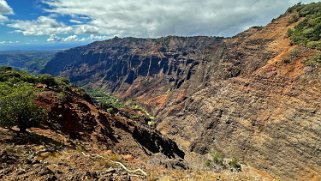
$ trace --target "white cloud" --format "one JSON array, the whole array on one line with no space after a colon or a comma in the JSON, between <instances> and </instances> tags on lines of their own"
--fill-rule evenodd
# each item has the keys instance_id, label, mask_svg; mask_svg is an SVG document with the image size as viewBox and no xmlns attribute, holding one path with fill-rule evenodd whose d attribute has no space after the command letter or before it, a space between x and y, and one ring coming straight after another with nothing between
<instances>
[{"instance_id":1,"label":"white cloud","mask_svg":"<svg viewBox=\"0 0 321 181\"><path fill-rule=\"evenodd\" d=\"M76 34L98 34L100 33L100 29L98 27L90 25L83 24L81 25L76 25L74 28L76 29L74 30Z\"/></svg>"},{"instance_id":2,"label":"white cloud","mask_svg":"<svg viewBox=\"0 0 321 181\"><path fill-rule=\"evenodd\" d=\"M17 29L14 31L22 33L24 35L30 36L31 35L40 36L45 35L62 34L66 34L70 33L73 29L73 28L64 24L65 23L58 22L54 19L51 17L41 16L36 20L16 20L9 24L7 26Z\"/></svg>"},{"instance_id":3,"label":"white cloud","mask_svg":"<svg viewBox=\"0 0 321 181\"><path fill-rule=\"evenodd\" d=\"M80 37L76 35L70 35L65 37L61 37L54 34L53 34L46 40L49 42L88 42L100 40L105 40L113 37L102 35L96 35L92 34L89 36L84 37Z\"/></svg>"},{"instance_id":4,"label":"white cloud","mask_svg":"<svg viewBox=\"0 0 321 181\"><path fill-rule=\"evenodd\" d=\"M290 6L301 0L273 0L269 1L257 0L240 0L236 1L228 0L161 0L157 1L145 0L120 0L116 1L106 0L91 0L89 4L87 0L79 0L75 1L65 0L51 0L49 1L42 1L50 6L46 11L63 15L69 15L73 17L81 16L86 17L90 20L87 24L76 28L76 33L96 33L123 36L154 37L169 35L181 35L185 36L198 35L233 35L238 32L242 31L246 27L265 24L275 17L282 13ZM311 2L310 0L304 2Z\"/></svg>"},{"instance_id":5,"label":"white cloud","mask_svg":"<svg viewBox=\"0 0 321 181\"><path fill-rule=\"evenodd\" d=\"M14 14L13 10L12 9L7 3L5 0L0 0L0 22L3 21L9 20L8 19L5 15L10 15Z\"/></svg>"},{"instance_id":6,"label":"white cloud","mask_svg":"<svg viewBox=\"0 0 321 181\"><path fill-rule=\"evenodd\" d=\"M101 35L97 35L91 34L88 38L88 39L93 41L98 40L104 40L112 38L112 36Z\"/></svg>"},{"instance_id":7,"label":"white cloud","mask_svg":"<svg viewBox=\"0 0 321 181\"><path fill-rule=\"evenodd\" d=\"M63 39L62 40L62 41L67 42L75 42L80 40L77 35L71 35Z\"/></svg>"},{"instance_id":8,"label":"white cloud","mask_svg":"<svg viewBox=\"0 0 321 181\"><path fill-rule=\"evenodd\" d=\"M21 42L19 41L0 41L0 45L9 44L17 44Z\"/></svg>"},{"instance_id":9,"label":"white cloud","mask_svg":"<svg viewBox=\"0 0 321 181\"><path fill-rule=\"evenodd\" d=\"M64 38L65 37L60 37L54 34L53 34L46 40L49 42L79 42L83 40L81 39L79 39L77 35L71 35Z\"/></svg>"},{"instance_id":10,"label":"white cloud","mask_svg":"<svg viewBox=\"0 0 321 181\"><path fill-rule=\"evenodd\" d=\"M75 19L70 19L69 21L72 23L78 24L82 24L83 22L79 20Z\"/></svg>"},{"instance_id":11,"label":"white cloud","mask_svg":"<svg viewBox=\"0 0 321 181\"><path fill-rule=\"evenodd\" d=\"M57 42L61 41L61 38L54 34L50 35L50 37L46 40L49 42Z\"/></svg>"},{"instance_id":12,"label":"white cloud","mask_svg":"<svg viewBox=\"0 0 321 181\"><path fill-rule=\"evenodd\" d=\"M146 0L91 0L89 4L87 0L79 0L75 1L67 0L40 0L45 4L50 5L44 11L50 14L47 16L40 16L34 20L12 20L5 24L9 27L14 28L16 33L17 32L27 36L48 36L47 42L83 42L108 39L115 36L126 37L126 36L143 37L157 37L170 35L189 36L199 35L230 36L242 31L248 27L255 25L264 25L282 13L289 7L299 2L301 0L273 0L269 1L259 0L240 0L236 1L228 0L160 0L156 1ZM0 0L0 23L8 18L4 15L13 14L13 10L8 5L5 0ZM63 22L56 20L64 15ZM306 0L302 2L312 2L312 0Z\"/></svg>"}]
</instances>

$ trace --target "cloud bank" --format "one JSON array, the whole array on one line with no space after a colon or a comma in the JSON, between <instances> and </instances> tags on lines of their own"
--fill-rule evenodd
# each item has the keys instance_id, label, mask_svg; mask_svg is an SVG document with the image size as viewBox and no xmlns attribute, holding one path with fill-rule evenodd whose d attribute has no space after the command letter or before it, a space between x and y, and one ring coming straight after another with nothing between
<instances>
[{"instance_id":1,"label":"cloud bank","mask_svg":"<svg viewBox=\"0 0 321 181\"><path fill-rule=\"evenodd\" d=\"M27 36L48 36L47 42L76 42L98 40L115 36L125 37L130 36L136 37L151 38L171 35L186 36L204 35L213 36L232 36L254 25L263 25L271 21L271 19L285 12L287 8L301 1L299 0L240 0L236 1L228 0L201 0L197 1L193 0L119 0L79 0L75 1L67 0L41 0L44 5L42 10L48 15L41 16L34 20L13 20L6 25L12 28L17 32ZM0 19L6 19L5 14L13 14L12 10L4 0L0 0ZM303 0L304 3L312 2L312 0ZM63 20L58 21L59 17L64 17Z\"/></svg>"},{"instance_id":2,"label":"cloud bank","mask_svg":"<svg viewBox=\"0 0 321 181\"><path fill-rule=\"evenodd\" d=\"M11 23L7 26L17 29L14 31L22 33L24 35L33 35L38 36L56 34L66 34L72 32L73 28L62 23L58 22L54 19L50 17L43 16L39 16L37 20L32 20L28 21L18 20Z\"/></svg>"},{"instance_id":3,"label":"cloud bank","mask_svg":"<svg viewBox=\"0 0 321 181\"><path fill-rule=\"evenodd\" d=\"M14 14L14 13L12 9L7 3L5 0L0 0L0 22L8 20L8 18L4 15L9 15Z\"/></svg>"},{"instance_id":4,"label":"cloud bank","mask_svg":"<svg viewBox=\"0 0 321 181\"><path fill-rule=\"evenodd\" d=\"M91 20L87 24L87 28L82 29L82 33L87 33L90 31L121 36L152 37L156 37L170 35L180 35L184 36L201 35L211 35L230 36L242 31L249 26L265 24L275 17L281 14L290 6L300 1L298 0L273 0L269 1L265 0L240 0L236 1L228 0L160 0L156 1L150 0L121 0L115 1L107 0L91 0L90 3L86 0L79 0L75 1L65 0L53 0L49 1L42 1L51 7L45 11L62 15L68 15L72 17L87 17Z\"/></svg>"}]
</instances>

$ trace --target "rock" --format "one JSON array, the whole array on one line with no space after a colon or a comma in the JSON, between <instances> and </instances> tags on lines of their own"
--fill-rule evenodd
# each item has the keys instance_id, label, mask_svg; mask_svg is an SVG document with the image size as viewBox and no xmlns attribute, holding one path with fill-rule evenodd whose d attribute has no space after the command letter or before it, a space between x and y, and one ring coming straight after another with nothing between
<instances>
[{"instance_id":1,"label":"rock","mask_svg":"<svg viewBox=\"0 0 321 181\"><path fill-rule=\"evenodd\" d=\"M18 158L18 157L14 155L9 153L5 150L1 150L0 153L0 163L13 164L17 162Z\"/></svg>"},{"instance_id":2,"label":"rock","mask_svg":"<svg viewBox=\"0 0 321 181\"><path fill-rule=\"evenodd\" d=\"M53 171L51 170L47 167L45 167L41 168L41 170L37 173L39 176L50 175L48 174L53 174Z\"/></svg>"},{"instance_id":3,"label":"rock","mask_svg":"<svg viewBox=\"0 0 321 181\"><path fill-rule=\"evenodd\" d=\"M115 173L117 171L113 168L111 167L106 170L103 170L102 173L103 175L113 173Z\"/></svg>"},{"instance_id":4,"label":"rock","mask_svg":"<svg viewBox=\"0 0 321 181\"><path fill-rule=\"evenodd\" d=\"M132 155L128 154L126 155L124 155L122 156L124 160L129 161L133 161L134 159L134 157Z\"/></svg>"}]
</instances>

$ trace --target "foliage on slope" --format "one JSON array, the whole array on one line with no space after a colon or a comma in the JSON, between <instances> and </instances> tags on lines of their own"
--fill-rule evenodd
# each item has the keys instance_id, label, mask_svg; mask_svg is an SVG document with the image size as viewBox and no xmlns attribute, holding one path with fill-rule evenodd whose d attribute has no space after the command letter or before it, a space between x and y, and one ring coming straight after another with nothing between
<instances>
[{"instance_id":1,"label":"foliage on slope","mask_svg":"<svg viewBox=\"0 0 321 181\"><path fill-rule=\"evenodd\" d=\"M294 23L298 21L299 21L297 25L293 29L289 29L288 31L288 35L291 40L293 43L306 46L310 48L315 48L320 50L321 48L321 3L313 3L305 5L303 5L299 3L288 10L288 12L292 13L294 12L295 13L289 21L289 23Z\"/></svg>"},{"instance_id":2,"label":"foliage on slope","mask_svg":"<svg viewBox=\"0 0 321 181\"><path fill-rule=\"evenodd\" d=\"M21 132L25 132L27 128L37 126L40 122L45 120L47 116L47 111L43 109L36 104L36 94L46 88L54 89L59 90L64 90L69 87L69 83L66 79L60 78L55 78L49 75L45 75L33 76L28 73L21 71L15 70L9 67L0 67L0 125L4 127L11 127L17 125L20 129ZM42 86L38 85L42 84Z\"/></svg>"}]
</instances>

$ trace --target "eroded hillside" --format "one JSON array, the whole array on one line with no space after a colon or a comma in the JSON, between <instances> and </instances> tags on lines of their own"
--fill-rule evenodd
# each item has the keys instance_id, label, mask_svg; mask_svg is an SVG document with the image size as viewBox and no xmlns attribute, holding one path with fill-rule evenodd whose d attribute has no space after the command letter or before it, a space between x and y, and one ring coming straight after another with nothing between
<instances>
[{"instance_id":1,"label":"eroded hillside","mask_svg":"<svg viewBox=\"0 0 321 181\"><path fill-rule=\"evenodd\" d=\"M7 67L0 67L0 110L4 111L14 105L5 105L6 100L15 101L11 96L20 100L31 92L35 92L34 102L37 106L46 110L46 119L42 120L39 125L33 124L32 119L36 119L36 115L31 115L23 110L18 110L20 105L16 106L16 114L25 115L25 123L29 129L24 133L18 119L17 127L7 123L1 113L0 143L1 147L0 154L0 179L5 180L56 180L103 179L122 180L137 177L144 179L151 175L143 171L126 171L121 164L127 161L128 165L145 169L150 169L154 166L163 169L167 167L187 168L184 162L185 153L178 148L177 144L149 127L143 122L131 119L125 116L130 111L132 115L140 114L132 110L122 109L115 113L110 113L95 106L90 98L82 89L71 86L64 78L54 78L48 75L31 76L30 74ZM154 160L149 165L148 160ZM10 121L15 122L14 117Z\"/></svg>"}]
</instances>

